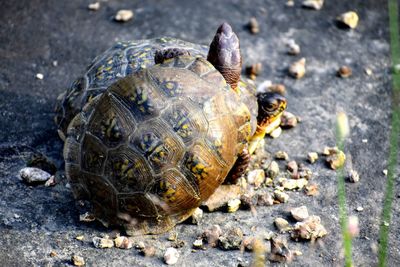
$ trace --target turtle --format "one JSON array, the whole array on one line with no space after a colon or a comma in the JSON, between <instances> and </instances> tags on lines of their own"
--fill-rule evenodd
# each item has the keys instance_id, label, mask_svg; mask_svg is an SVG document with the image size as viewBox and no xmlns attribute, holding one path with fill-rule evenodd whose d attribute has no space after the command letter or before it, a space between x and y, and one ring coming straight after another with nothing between
<instances>
[{"instance_id":1,"label":"turtle","mask_svg":"<svg viewBox=\"0 0 400 267\"><path fill-rule=\"evenodd\" d=\"M255 85L241 78L242 60L238 38L228 23L223 23L218 29L210 45L206 46L167 37L135 41L120 42L96 58L89 66L85 74L72 83L71 87L58 98L55 119L60 137L65 141L63 152L66 176L76 199L88 201L96 218L106 225L123 225L128 235L160 234L172 229L175 225L185 220L225 182L234 182L245 170L251 155L265 134L278 126L282 112L286 107L286 99L279 94L268 92L256 94Z\"/></svg>"}]
</instances>

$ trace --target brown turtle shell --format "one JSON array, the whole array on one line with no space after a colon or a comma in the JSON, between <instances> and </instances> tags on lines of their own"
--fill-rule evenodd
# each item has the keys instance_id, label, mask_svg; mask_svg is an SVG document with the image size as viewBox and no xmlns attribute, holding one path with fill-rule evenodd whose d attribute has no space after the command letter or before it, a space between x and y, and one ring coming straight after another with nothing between
<instances>
[{"instance_id":1,"label":"brown turtle shell","mask_svg":"<svg viewBox=\"0 0 400 267\"><path fill-rule=\"evenodd\" d=\"M106 223L125 225L128 234L134 235L163 233L192 214L194 209L210 196L223 181L254 131L254 116L247 107L252 104L252 112L257 105L254 97L247 96L249 90L242 86L242 95L238 94L230 88L220 73L203 57L179 56L137 71L113 83L101 94L95 97L77 114L69 125L64 150L66 165L66 174L76 197L80 199L87 199L92 203L96 217Z\"/></svg>"}]
</instances>

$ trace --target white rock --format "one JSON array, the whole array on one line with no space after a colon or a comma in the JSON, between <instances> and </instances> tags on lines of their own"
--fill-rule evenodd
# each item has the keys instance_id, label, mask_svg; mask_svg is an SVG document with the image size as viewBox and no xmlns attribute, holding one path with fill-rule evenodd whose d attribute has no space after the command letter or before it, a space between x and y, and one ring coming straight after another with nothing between
<instances>
[{"instance_id":1,"label":"white rock","mask_svg":"<svg viewBox=\"0 0 400 267\"><path fill-rule=\"evenodd\" d=\"M44 76L42 73L37 73L36 76L37 79L42 80L43 80Z\"/></svg>"},{"instance_id":2,"label":"white rock","mask_svg":"<svg viewBox=\"0 0 400 267\"><path fill-rule=\"evenodd\" d=\"M94 237L92 240L93 243L96 248L110 248L114 247L114 241L110 239L106 238Z\"/></svg>"},{"instance_id":3,"label":"white rock","mask_svg":"<svg viewBox=\"0 0 400 267\"><path fill-rule=\"evenodd\" d=\"M100 6L100 3L99 2L95 2L88 5L88 7L89 10L95 11L99 10Z\"/></svg>"},{"instance_id":4,"label":"white rock","mask_svg":"<svg viewBox=\"0 0 400 267\"><path fill-rule=\"evenodd\" d=\"M302 6L308 8L314 9L316 10L320 10L322 8L324 1L322 0L305 0L304 2L303 0Z\"/></svg>"},{"instance_id":5,"label":"white rock","mask_svg":"<svg viewBox=\"0 0 400 267\"><path fill-rule=\"evenodd\" d=\"M171 265L176 264L178 260L179 256L179 252L174 248L172 247L168 247L170 248L167 248L165 253L164 256L164 260L166 264Z\"/></svg>"},{"instance_id":6,"label":"white rock","mask_svg":"<svg viewBox=\"0 0 400 267\"><path fill-rule=\"evenodd\" d=\"M301 207L291 209L290 214L291 212L292 217L297 221L303 221L309 217L309 214L306 206L299 206Z\"/></svg>"},{"instance_id":7,"label":"white rock","mask_svg":"<svg viewBox=\"0 0 400 267\"><path fill-rule=\"evenodd\" d=\"M22 169L21 169L19 173L21 178L26 182L29 183L33 183L46 182L51 176L52 175L38 168L32 167L26 167Z\"/></svg>"},{"instance_id":8,"label":"white rock","mask_svg":"<svg viewBox=\"0 0 400 267\"><path fill-rule=\"evenodd\" d=\"M119 10L115 16L115 20L121 22L126 22L132 19L134 14L132 10Z\"/></svg>"},{"instance_id":9,"label":"white rock","mask_svg":"<svg viewBox=\"0 0 400 267\"><path fill-rule=\"evenodd\" d=\"M228 208L228 212L232 213L236 212L239 208L241 203L241 200L239 199L231 199L233 200L229 200L227 204Z\"/></svg>"},{"instance_id":10,"label":"white rock","mask_svg":"<svg viewBox=\"0 0 400 267\"><path fill-rule=\"evenodd\" d=\"M247 182L250 184L255 185L255 187L259 187L265 180L265 174L264 170L260 169L256 169L250 171L247 176Z\"/></svg>"},{"instance_id":11,"label":"white rock","mask_svg":"<svg viewBox=\"0 0 400 267\"><path fill-rule=\"evenodd\" d=\"M191 216L191 218L192 224L196 224L196 225L200 224L201 221L203 216L203 210L199 208L196 208L194 212Z\"/></svg>"}]
</instances>

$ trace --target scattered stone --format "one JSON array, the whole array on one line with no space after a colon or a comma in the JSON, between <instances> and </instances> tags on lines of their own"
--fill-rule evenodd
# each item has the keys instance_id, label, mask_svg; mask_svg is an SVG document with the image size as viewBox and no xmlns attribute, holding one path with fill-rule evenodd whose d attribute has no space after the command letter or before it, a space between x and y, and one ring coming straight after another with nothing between
<instances>
[{"instance_id":1,"label":"scattered stone","mask_svg":"<svg viewBox=\"0 0 400 267\"><path fill-rule=\"evenodd\" d=\"M263 193L258 195L257 198L257 205L260 206L272 206L273 204L273 200L272 196L269 192L265 192Z\"/></svg>"},{"instance_id":2,"label":"scattered stone","mask_svg":"<svg viewBox=\"0 0 400 267\"><path fill-rule=\"evenodd\" d=\"M293 0L288 0L285 5L288 7L293 7L294 5L295 4Z\"/></svg>"},{"instance_id":3,"label":"scattered stone","mask_svg":"<svg viewBox=\"0 0 400 267\"><path fill-rule=\"evenodd\" d=\"M247 194L243 194L240 199L241 203L241 208L250 209L252 209L256 203L254 198L251 195Z\"/></svg>"},{"instance_id":4,"label":"scattered stone","mask_svg":"<svg viewBox=\"0 0 400 267\"><path fill-rule=\"evenodd\" d=\"M367 68L364 68L364 71L367 76L371 76L373 73L373 71L369 68L365 67Z\"/></svg>"},{"instance_id":5,"label":"scattered stone","mask_svg":"<svg viewBox=\"0 0 400 267\"><path fill-rule=\"evenodd\" d=\"M45 182L45 186L47 187L54 186L56 183L55 176L54 175L50 176L50 178Z\"/></svg>"},{"instance_id":6,"label":"scattered stone","mask_svg":"<svg viewBox=\"0 0 400 267\"><path fill-rule=\"evenodd\" d=\"M259 24L256 18L254 17L252 17L249 22L248 26L250 31L252 34L256 34L259 33Z\"/></svg>"},{"instance_id":7,"label":"scattered stone","mask_svg":"<svg viewBox=\"0 0 400 267\"><path fill-rule=\"evenodd\" d=\"M331 147L325 146L322 153L324 156L329 156L332 152L330 151L334 150L338 150L338 147L334 146L336 147Z\"/></svg>"},{"instance_id":8,"label":"scattered stone","mask_svg":"<svg viewBox=\"0 0 400 267\"><path fill-rule=\"evenodd\" d=\"M167 248L165 253L164 256L164 260L167 265L171 265L176 264L179 258L179 252L174 248L170 247L168 248Z\"/></svg>"},{"instance_id":9,"label":"scattered stone","mask_svg":"<svg viewBox=\"0 0 400 267\"><path fill-rule=\"evenodd\" d=\"M114 244L113 240L106 238L94 237L92 240L95 247L98 248L103 248L101 249L107 248L111 248L115 245Z\"/></svg>"},{"instance_id":10,"label":"scattered stone","mask_svg":"<svg viewBox=\"0 0 400 267\"><path fill-rule=\"evenodd\" d=\"M293 228L290 226L288 221L282 218L276 218L274 221L274 223L278 230L282 233L289 231Z\"/></svg>"},{"instance_id":11,"label":"scattered stone","mask_svg":"<svg viewBox=\"0 0 400 267\"><path fill-rule=\"evenodd\" d=\"M297 175L298 177L296 178L301 179L303 178L308 180L312 178L313 173L310 168L306 167L303 163L300 163L298 171L298 175Z\"/></svg>"},{"instance_id":12,"label":"scattered stone","mask_svg":"<svg viewBox=\"0 0 400 267\"><path fill-rule=\"evenodd\" d=\"M306 62L306 60L304 57L299 60L294 62L289 68L289 73L293 78L298 79L302 78L305 74L306 70L305 66Z\"/></svg>"},{"instance_id":13,"label":"scattered stone","mask_svg":"<svg viewBox=\"0 0 400 267\"><path fill-rule=\"evenodd\" d=\"M320 10L322 8L324 1L322 0L304 0L302 3L302 7L307 8L313 9L316 10Z\"/></svg>"},{"instance_id":14,"label":"scattered stone","mask_svg":"<svg viewBox=\"0 0 400 267\"><path fill-rule=\"evenodd\" d=\"M82 222L92 222L96 220L94 219L96 219L94 215L88 212L87 212L83 214L80 214L79 219Z\"/></svg>"},{"instance_id":15,"label":"scattered stone","mask_svg":"<svg viewBox=\"0 0 400 267\"><path fill-rule=\"evenodd\" d=\"M285 160L286 162L289 158L288 154L284 151L280 151L282 150L278 151L277 151L274 156L276 160L277 159L280 160Z\"/></svg>"},{"instance_id":16,"label":"scattered stone","mask_svg":"<svg viewBox=\"0 0 400 267\"><path fill-rule=\"evenodd\" d=\"M280 136L282 132L282 128L280 127L275 128L271 133L268 134L273 138L274 138L274 139L279 137Z\"/></svg>"},{"instance_id":17,"label":"scattered stone","mask_svg":"<svg viewBox=\"0 0 400 267\"><path fill-rule=\"evenodd\" d=\"M286 87L282 84L271 84L268 88L270 92L278 93L279 94L283 96L286 94Z\"/></svg>"},{"instance_id":18,"label":"scattered stone","mask_svg":"<svg viewBox=\"0 0 400 267\"><path fill-rule=\"evenodd\" d=\"M173 231L170 231L167 239L169 240L167 241L176 241L178 238L178 232L175 231L175 230L171 230Z\"/></svg>"},{"instance_id":19,"label":"scattered stone","mask_svg":"<svg viewBox=\"0 0 400 267\"><path fill-rule=\"evenodd\" d=\"M156 255L156 248L152 246L146 245L145 244L143 248L141 248L141 254L145 256L146 257L152 257Z\"/></svg>"},{"instance_id":20,"label":"scattered stone","mask_svg":"<svg viewBox=\"0 0 400 267\"><path fill-rule=\"evenodd\" d=\"M89 10L95 11L99 10L100 6L100 3L99 2L95 2L88 5L88 7Z\"/></svg>"},{"instance_id":21,"label":"scattered stone","mask_svg":"<svg viewBox=\"0 0 400 267\"><path fill-rule=\"evenodd\" d=\"M236 185L220 185L207 201L203 204L210 212L215 210L224 206L228 203L229 200L236 199L240 199L241 192L242 190L240 186Z\"/></svg>"},{"instance_id":22,"label":"scattered stone","mask_svg":"<svg viewBox=\"0 0 400 267\"><path fill-rule=\"evenodd\" d=\"M247 175L247 182L255 186L255 188L258 188L264 183L265 179L265 173L263 169L255 169L250 171L249 171Z\"/></svg>"},{"instance_id":23,"label":"scattered stone","mask_svg":"<svg viewBox=\"0 0 400 267\"><path fill-rule=\"evenodd\" d=\"M202 249L203 247L203 240L201 239L196 239L193 243L193 248L198 249Z\"/></svg>"},{"instance_id":24,"label":"scattered stone","mask_svg":"<svg viewBox=\"0 0 400 267\"><path fill-rule=\"evenodd\" d=\"M337 74L338 76L342 78L347 78L351 76L352 74L352 69L350 67L346 66L342 66L338 69Z\"/></svg>"},{"instance_id":25,"label":"scattered stone","mask_svg":"<svg viewBox=\"0 0 400 267\"><path fill-rule=\"evenodd\" d=\"M267 169L266 173L268 177L273 179L274 178L279 174L279 166L277 162L275 161L271 161L271 162Z\"/></svg>"},{"instance_id":26,"label":"scattered stone","mask_svg":"<svg viewBox=\"0 0 400 267\"><path fill-rule=\"evenodd\" d=\"M308 183L307 179L302 178L298 179L292 179L280 178L279 182L282 187L286 190L292 190L301 189L305 187Z\"/></svg>"},{"instance_id":27,"label":"scattered stone","mask_svg":"<svg viewBox=\"0 0 400 267\"><path fill-rule=\"evenodd\" d=\"M358 206L356 209L356 211L361 212L365 209L361 206Z\"/></svg>"},{"instance_id":28,"label":"scattered stone","mask_svg":"<svg viewBox=\"0 0 400 267\"><path fill-rule=\"evenodd\" d=\"M42 170L38 168L32 167L25 167L19 171L19 173L21 177L25 182L29 184L40 183L46 182L51 176L49 173Z\"/></svg>"},{"instance_id":29,"label":"scattered stone","mask_svg":"<svg viewBox=\"0 0 400 267\"><path fill-rule=\"evenodd\" d=\"M293 160L293 161L288 162L287 165L287 169L289 172L293 174L293 173L297 173L298 171L298 166L297 162Z\"/></svg>"},{"instance_id":30,"label":"scattered stone","mask_svg":"<svg viewBox=\"0 0 400 267\"><path fill-rule=\"evenodd\" d=\"M85 264L84 258L80 256L76 255L73 255L71 258L71 262L72 262L74 266L84 266Z\"/></svg>"},{"instance_id":31,"label":"scattered stone","mask_svg":"<svg viewBox=\"0 0 400 267\"><path fill-rule=\"evenodd\" d=\"M222 231L219 225L213 225L213 226L205 231L202 235L203 239L205 239L209 245L210 244L213 248L214 247L217 245L219 237L221 236L222 232Z\"/></svg>"},{"instance_id":32,"label":"scattered stone","mask_svg":"<svg viewBox=\"0 0 400 267\"><path fill-rule=\"evenodd\" d=\"M119 236L114 239L114 241L115 247L123 249L129 249L133 247L132 242L128 237L124 236Z\"/></svg>"},{"instance_id":33,"label":"scattered stone","mask_svg":"<svg viewBox=\"0 0 400 267\"><path fill-rule=\"evenodd\" d=\"M314 152L309 152L311 153L308 153L307 157L308 161L312 164L316 162L318 158L318 153Z\"/></svg>"},{"instance_id":34,"label":"scattered stone","mask_svg":"<svg viewBox=\"0 0 400 267\"><path fill-rule=\"evenodd\" d=\"M293 128L293 127L297 126L298 120L298 118L293 114L287 111L285 111L282 113L280 126L285 129Z\"/></svg>"},{"instance_id":35,"label":"scattered stone","mask_svg":"<svg viewBox=\"0 0 400 267\"><path fill-rule=\"evenodd\" d=\"M218 240L219 247L223 249L224 250L231 250L240 249L243 237L243 233L241 229L237 227L233 228L231 228L220 236Z\"/></svg>"},{"instance_id":36,"label":"scattered stone","mask_svg":"<svg viewBox=\"0 0 400 267\"><path fill-rule=\"evenodd\" d=\"M266 177L265 185L269 187L272 187L273 185L273 179L272 179L268 177L267 179Z\"/></svg>"},{"instance_id":37,"label":"scattered stone","mask_svg":"<svg viewBox=\"0 0 400 267\"><path fill-rule=\"evenodd\" d=\"M76 236L75 239L81 241L83 241L84 237L83 235L78 235L80 236Z\"/></svg>"},{"instance_id":38,"label":"scattered stone","mask_svg":"<svg viewBox=\"0 0 400 267\"><path fill-rule=\"evenodd\" d=\"M51 251L49 255L51 257L56 257L57 255L58 254L54 251Z\"/></svg>"},{"instance_id":39,"label":"scattered stone","mask_svg":"<svg viewBox=\"0 0 400 267\"><path fill-rule=\"evenodd\" d=\"M368 143L368 139L362 139L362 141L361 139L362 143Z\"/></svg>"},{"instance_id":40,"label":"scattered stone","mask_svg":"<svg viewBox=\"0 0 400 267\"><path fill-rule=\"evenodd\" d=\"M229 213L233 213L237 211L239 209L241 202L241 200L239 199L231 199L233 200L229 200L227 204L227 210Z\"/></svg>"},{"instance_id":41,"label":"scattered stone","mask_svg":"<svg viewBox=\"0 0 400 267\"><path fill-rule=\"evenodd\" d=\"M35 77L37 78L35 79L43 80L44 79L44 75L41 73L37 73Z\"/></svg>"},{"instance_id":42,"label":"scattered stone","mask_svg":"<svg viewBox=\"0 0 400 267\"><path fill-rule=\"evenodd\" d=\"M345 162L346 158L346 156L343 151L339 150L336 146L335 148L331 148L329 151L329 155L326 159L326 161L330 167L331 169L335 170L343 166Z\"/></svg>"},{"instance_id":43,"label":"scattered stone","mask_svg":"<svg viewBox=\"0 0 400 267\"><path fill-rule=\"evenodd\" d=\"M293 255L296 256L301 256L304 254L300 251L298 250L294 250L296 251L293 251Z\"/></svg>"},{"instance_id":44,"label":"scattered stone","mask_svg":"<svg viewBox=\"0 0 400 267\"><path fill-rule=\"evenodd\" d=\"M292 238L296 240L300 239L309 240L314 240L321 237L326 236L327 232L325 228L321 223L321 220L319 216L309 216L307 219L302 222L297 222L294 227L294 231L292 233Z\"/></svg>"},{"instance_id":45,"label":"scattered stone","mask_svg":"<svg viewBox=\"0 0 400 267\"><path fill-rule=\"evenodd\" d=\"M198 225L200 224L203 217L203 210L200 208L196 208L192 215L191 216L191 220L192 224Z\"/></svg>"},{"instance_id":46,"label":"scattered stone","mask_svg":"<svg viewBox=\"0 0 400 267\"><path fill-rule=\"evenodd\" d=\"M274 199L278 201L280 202L278 203L286 203L289 199L289 195L279 190L275 190L274 193Z\"/></svg>"},{"instance_id":47,"label":"scattered stone","mask_svg":"<svg viewBox=\"0 0 400 267\"><path fill-rule=\"evenodd\" d=\"M271 85L272 87L272 82L270 80L266 80L262 82L257 86L256 92L257 94L262 93L268 92L270 87Z\"/></svg>"},{"instance_id":48,"label":"scattered stone","mask_svg":"<svg viewBox=\"0 0 400 267\"><path fill-rule=\"evenodd\" d=\"M359 230L360 232L359 225L359 220L357 216L349 216L348 219L348 231L351 237L353 238L359 235Z\"/></svg>"},{"instance_id":49,"label":"scattered stone","mask_svg":"<svg viewBox=\"0 0 400 267\"><path fill-rule=\"evenodd\" d=\"M286 52L290 55L298 55L300 52L300 46L294 41L296 40L290 39L287 43L288 51Z\"/></svg>"},{"instance_id":50,"label":"scattered stone","mask_svg":"<svg viewBox=\"0 0 400 267\"><path fill-rule=\"evenodd\" d=\"M385 176L387 176L388 175L388 171L389 170L385 169L382 171Z\"/></svg>"},{"instance_id":51,"label":"scattered stone","mask_svg":"<svg viewBox=\"0 0 400 267\"><path fill-rule=\"evenodd\" d=\"M309 217L308 211L306 206L302 205L304 206L299 206L301 207L291 209L290 212L292 216L295 220L299 222L299 221L303 221Z\"/></svg>"},{"instance_id":52,"label":"scattered stone","mask_svg":"<svg viewBox=\"0 0 400 267\"><path fill-rule=\"evenodd\" d=\"M359 182L360 178L360 177L357 171L353 169L351 170L350 171L348 177L349 181L353 183L355 183Z\"/></svg>"},{"instance_id":53,"label":"scattered stone","mask_svg":"<svg viewBox=\"0 0 400 267\"><path fill-rule=\"evenodd\" d=\"M287 243L287 241L285 237L281 235L279 235L274 237L270 239L271 245L271 252L269 255L269 260L276 262L282 262L280 263L287 262L291 262L293 258L293 254L292 253L289 249Z\"/></svg>"},{"instance_id":54,"label":"scattered stone","mask_svg":"<svg viewBox=\"0 0 400 267\"><path fill-rule=\"evenodd\" d=\"M56 67L58 66L58 61L56 60L55 59L52 63L53 66Z\"/></svg>"},{"instance_id":55,"label":"scattered stone","mask_svg":"<svg viewBox=\"0 0 400 267\"><path fill-rule=\"evenodd\" d=\"M132 10L119 10L115 16L115 20L119 22L126 22L132 19L134 15L134 14Z\"/></svg>"},{"instance_id":56,"label":"scattered stone","mask_svg":"<svg viewBox=\"0 0 400 267\"><path fill-rule=\"evenodd\" d=\"M344 13L337 17L337 22L339 27L351 28L352 29L356 28L358 24L359 18L357 13L353 11L349 11L349 12Z\"/></svg>"},{"instance_id":57,"label":"scattered stone","mask_svg":"<svg viewBox=\"0 0 400 267\"><path fill-rule=\"evenodd\" d=\"M306 195L310 196L314 196L318 194L319 194L318 187L318 185L316 184L310 184L305 187L305 191Z\"/></svg>"},{"instance_id":58,"label":"scattered stone","mask_svg":"<svg viewBox=\"0 0 400 267\"><path fill-rule=\"evenodd\" d=\"M260 63L256 63L252 65L247 67L246 70L246 72L251 80L255 80L258 75L259 75L262 70L262 64Z\"/></svg>"},{"instance_id":59,"label":"scattered stone","mask_svg":"<svg viewBox=\"0 0 400 267\"><path fill-rule=\"evenodd\" d=\"M34 167L40 169L53 175L56 173L57 169L57 168L54 163L41 153L34 153L29 159L27 162L27 167Z\"/></svg>"}]
</instances>

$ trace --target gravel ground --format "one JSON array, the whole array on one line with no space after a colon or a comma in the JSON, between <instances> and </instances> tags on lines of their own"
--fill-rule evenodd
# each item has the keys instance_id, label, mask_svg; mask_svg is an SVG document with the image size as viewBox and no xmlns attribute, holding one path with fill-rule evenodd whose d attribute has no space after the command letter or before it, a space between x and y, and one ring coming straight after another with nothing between
<instances>
[{"instance_id":1,"label":"gravel ground","mask_svg":"<svg viewBox=\"0 0 400 267\"><path fill-rule=\"evenodd\" d=\"M296 1L294 7L286 7L284 1L239 0L221 1L118 1L114 0L102 1L99 11L87 10L88 1L47 1L31 0L11 1L3 0L0 15L0 158L0 261L2 266L69 266L72 254L83 256L88 266L158 266L162 264L163 251L170 245L166 235L144 237L146 242L158 248L156 257L144 258L137 249L123 250L114 248L103 250L94 248L91 241L92 237L113 233L97 223L86 224L79 221L78 212L64 178L60 178L55 187L28 186L18 179L18 172L34 152L41 152L51 159L62 170L62 143L58 138L53 120L55 99L81 73L94 57L119 40L142 39L165 35L206 44L210 42L218 25L227 20L240 37L245 66L261 61L263 69L256 82L267 80L286 85L290 111L302 118L302 123L295 128L284 132L278 139L266 139L267 150L273 153L279 150L286 150L291 158L304 163L308 152L322 150L325 145L333 146L336 142L333 129L336 112L343 111L349 116L351 132L346 144L347 163L359 172L361 179L359 183L346 183L348 213L360 217L360 235L353 240L353 257L355 266L376 266L380 213L387 180L382 171L387 168L388 142L390 126L390 65L387 3L381 0L327 1L320 11L301 8L300 1ZM302 251L303 255L296 257L290 266L343 266L343 260L338 215L336 174L320 160L309 166L314 174L313 182L319 185L319 196L310 197L301 192L290 192L289 203L257 208L257 214L241 210L233 214L221 212L205 213L203 222L199 227L184 223L175 228L186 245L179 249L180 257L176 266L248 266L253 258L250 252L225 251L215 248L193 252L190 245L203 230L214 224L220 224L225 229L239 225L247 236L266 229L275 231L273 220L277 217L288 217L290 208L306 205L310 213L320 217L329 234L315 243L289 241L289 249ZM397 178L390 237L388 266L400 266L399 195ZM354 30L346 31L337 27L333 21L336 16L348 10L355 10L360 16L359 26ZM307 58L307 74L298 81L287 76L287 67L301 57ZM113 16L120 9L132 9L135 14L133 20L123 24L113 21ZM297 56L286 55L285 41L293 38L301 47L301 54ZM253 15L259 20L260 34L253 35L244 27ZM346 79L336 78L336 71L342 64L352 67L353 75ZM37 73L43 73L43 80L35 78ZM365 208L361 213L354 210L359 206ZM75 240L78 235L84 235L83 241ZM366 75L365 68L372 70L372 75ZM56 256L49 256L52 250Z\"/></svg>"}]
</instances>

